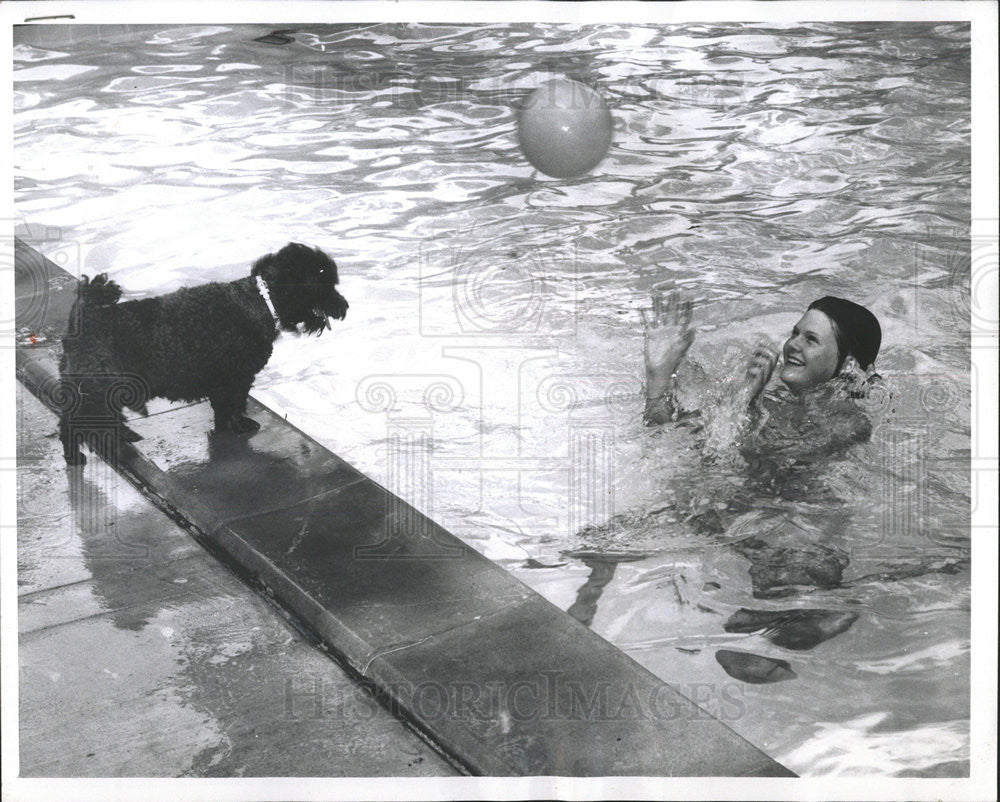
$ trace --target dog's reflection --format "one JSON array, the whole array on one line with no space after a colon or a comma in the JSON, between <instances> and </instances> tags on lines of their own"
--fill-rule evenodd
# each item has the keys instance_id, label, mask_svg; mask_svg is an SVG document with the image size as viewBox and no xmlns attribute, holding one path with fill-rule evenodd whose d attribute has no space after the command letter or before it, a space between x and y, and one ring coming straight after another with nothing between
<instances>
[{"instance_id":1,"label":"dog's reflection","mask_svg":"<svg viewBox=\"0 0 1000 802\"><path fill-rule=\"evenodd\" d=\"M210 430L207 434L207 460L204 453L198 458L172 464L167 475L180 491L188 494L189 501L201 504L217 523L246 515L291 507L306 499L328 492L344 482L343 464L335 458L325 458L328 453L317 444L305 440L293 448L273 448L273 440Z\"/></svg>"},{"instance_id":2,"label":"dog's reflection","mask_svg":"<svg viewBox=\"0 0 1000 802\"><path fill-rule=\"evenodd\" d=\"M130 498L133 494L112 463L95 459L86 471L78 467L67 468L69 505L72 512L73 530L79 544L83 567L91 580L90 587L110 621L116 628L139 631L158 616L161 611L183 601L211 599L227 591L213 583L214 574L186 561L189 551L184 540L165 536L165 530L173 526L159 511L144 503L137 504Z\"/></svg>"}]
</instances>

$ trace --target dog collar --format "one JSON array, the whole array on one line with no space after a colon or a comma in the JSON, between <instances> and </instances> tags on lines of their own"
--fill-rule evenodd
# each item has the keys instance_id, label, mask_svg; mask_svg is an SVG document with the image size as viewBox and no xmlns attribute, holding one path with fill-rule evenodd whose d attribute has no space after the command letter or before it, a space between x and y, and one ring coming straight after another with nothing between
<instances>
[{"instance_id":1,"label":"dog collar","mask_svg":"<svg viewBox=\"0 0 1000 802\"><path fill-rule=\"evenodd\" d=\"M280 330L280 322L274 306L272 302L266 285L260 275L256 275L256 279L257 287L274 321L275 327L276 330Z\"/></svg>"}]
</instances>

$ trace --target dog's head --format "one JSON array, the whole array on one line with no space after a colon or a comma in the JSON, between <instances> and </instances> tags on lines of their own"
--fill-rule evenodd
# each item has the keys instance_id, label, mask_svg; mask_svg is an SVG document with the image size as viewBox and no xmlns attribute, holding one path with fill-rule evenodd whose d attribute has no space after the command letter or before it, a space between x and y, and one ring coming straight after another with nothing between
<instances>
[{"instance_id":1,"label":"dog's head","mask_svg":"<svg viewBox=\"0 0 1000 802\"><path fill-rule=\"evenodd\" d=\"M300 325L306 333L320 333L329 326L329 318L344 319L349 304L335 288L339 280L335 262L318 248L312 248L296 243L290 243L275 254L269 254L257 260L253 266L251 275L261 277L266 284L282 329L293 331Z\"/></svg>"}]
</instances>

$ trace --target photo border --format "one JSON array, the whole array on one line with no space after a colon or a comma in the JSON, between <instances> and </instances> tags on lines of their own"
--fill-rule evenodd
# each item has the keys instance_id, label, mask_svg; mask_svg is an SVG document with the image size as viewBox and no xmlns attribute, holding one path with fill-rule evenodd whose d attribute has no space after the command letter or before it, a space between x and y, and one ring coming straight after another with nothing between
<instances>
[{"instance_id":1,"label":"photo border","mask_svg":"<svg viewBox=\"0 0 1000 802\"><path fill-rule=\"evenodd\" d=\"M972 655L971 778L964 779L830 778L783 780L720 778L369 778L153 779L17 779L18 756L16 542L15 428L0 426L0 532L0 597L2 601L3 767L5 799L142 799L159 800L206 798L221 800L295 799L519 799L542 798L585 799L846 799L975 800L996 798L997 654L997 396L995 382L987 391L972 399L972 442L994 452L977 457L971 468L980 480L971 528L980 534L972 545ZM79 24L147 24L214 23L238 17L240 23L423 22L441 18L472 23L545 21L584 24L629 21L656 23L748 21L967 20L972 23L972 237L997 237L997 5L986 0L962 2L807 2L757 3L736 1L675 3L421 2L179 2L161 5L106 2L37 2L26 0L1 4L0 76L4 89L3 116L7 138L12 143L12 25L32 18ZM997 331L970 342L973 367L980 376L997 376ZM0 389L8 424L13 419L15 406L14 349L7 342L0 352L5 377ZM0 291L0 319L13 319L13 289L7 284ZM4 193L0 221L14 221L13 192ZM13 187L13 169L9 159L0 160L0 183ZM996 319L997 300L994 288L992 318Z\"/></svg>"}]
</instances>

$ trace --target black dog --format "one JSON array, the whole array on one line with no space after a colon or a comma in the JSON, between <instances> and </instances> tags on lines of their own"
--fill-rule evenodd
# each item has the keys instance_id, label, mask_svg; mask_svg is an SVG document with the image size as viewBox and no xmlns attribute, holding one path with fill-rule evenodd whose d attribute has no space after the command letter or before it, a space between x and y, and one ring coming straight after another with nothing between
<instances>
[{"instance_id":1,"label":"black dog","mask_svg":"<svg viewBox=\"0 0 1000 802\"><path fill-rule=\"evenodd\" d=\"M68 464L86 463L79 445L102 433L128 440L140 439L124 425L123 407L145 414L147 400L156 397L189 402L208 398L213 408L216 431L255 432L261 425L245 415L247 396L255 377L269 360L279 330L320 333L329 326L329 317L344 319L349 303L337 292L338 274L335 262L320 250L293 243L254 262L250 276L227 283L214 282L157 297L118 303L123 290L105 274L82 280L71 312L60 365L61 389L60 436Z\"/></svg>"}]
</instances>

